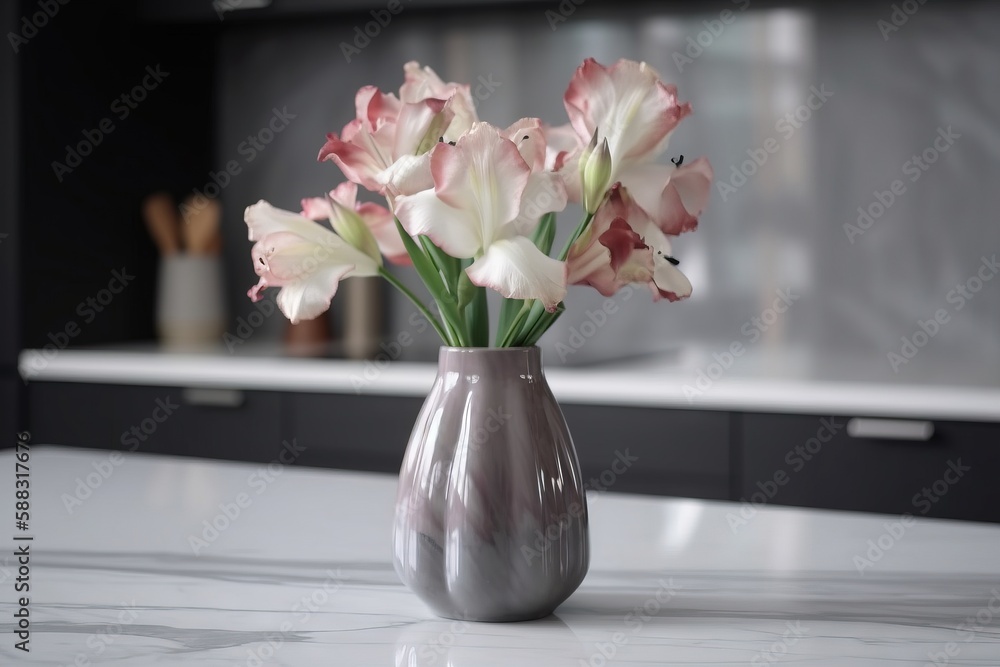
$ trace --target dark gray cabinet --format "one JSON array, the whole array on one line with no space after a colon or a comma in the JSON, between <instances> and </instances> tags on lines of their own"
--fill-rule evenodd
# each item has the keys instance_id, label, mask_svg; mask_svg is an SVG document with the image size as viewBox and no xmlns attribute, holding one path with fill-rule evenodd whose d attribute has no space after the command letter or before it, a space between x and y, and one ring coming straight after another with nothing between
<instances>
[{"instance_id":1,"label":"dark gray cabinet","mask_svg":"<svg viewBox=\"0 0 1000 667\"><path fill-rule=\"evenodd\" d=\"M272 392L220 389L216 390L49 382L36 382L29 385L29 420L34 442L105 449L112 449L261 462L274 461L282 449L281 395Z\"/></svg>"},{"instance_id":2,"label":"dark gray cabinet","mask_svg":"<svg viewBox=\"0 0 1000 667\"><path fill-rule=\"evenodd\" d=\"M933 436L925 440L893 440L849 430L847 416L798 415L566 404L562 406L573 436L587 487L594 490L748 501L758 503L1000 522L1000 424L933 421ZM396 473L399 469L410 432L423 400L417 397L365 396L346 394L134 386L34 381L28 385L29 423L34 442L262 462L274 461L284 449L293 452L298 465ZM0 395L14 389L0 382Z\"/></svg>"},{"instance_id":3,"label":"dark gray cabinet","mask_svg":"<svg viewBox=\"0 0 1000 667\"><path fill-rule=\"evenodd\" d=\"M299 460L300 464L395 473L399 470L409 435L423 400L418 398L365 396L311 393L288 393L283 396L287 417L287 433L305 448Z\"/></svg>"},{"instance_id":4,"label":"dark gray cabinet","mask_svg":"<svg viewBox=\"0 0 1000 667\"><path fill-rule=\"evenodd\" d=\"M891 513L1000 522L1000 424L933 421L933 435L927 440L852 436L848 431L849 417L746 414L740 416L741 467L739 499L787 505Z\"/></svg>"},{"instance_id":5,"label":"dark gray cabinet","mask_svg":"<svg viewBox=\"0 0 1000 667\"><path fill-rule=\"evenodd\" d=\"M562 408L570 428L588 487L618 492L643 493L721 499L729 498L729 415L724 412L718 412L564 404Z\"/></svg>"}]
</instances>

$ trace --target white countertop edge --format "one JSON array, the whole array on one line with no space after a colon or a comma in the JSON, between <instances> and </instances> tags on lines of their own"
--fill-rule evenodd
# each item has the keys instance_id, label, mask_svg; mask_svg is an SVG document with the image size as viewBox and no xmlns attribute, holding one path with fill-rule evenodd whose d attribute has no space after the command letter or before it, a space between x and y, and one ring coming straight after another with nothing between
<instances>
[{"instance_id":1,"label":"white countertop edge","mask_svg":"<svg viewBox=\"0 0 1000 667\"><path fill-rule=\"evenodd\" d=\"M1000 422L1000 389L991 388L902 385L778 379L772 380L722 377L698 395L686 395L684 387L695 385L692 377L675 373L654 374L605 367L600 369L554 368L546 371L553 393L563 403L830 415L856 415L967 421ZM165 354L110 351L64 350L46 359L38 350L24 350L19 359L19 371L25 382L42 381L190 387L225 387L245 389L413 397L424 397L434 380L435 364L425 363L354 361L259 357L208 357L196 354Z\"/></svg>"}]
</instances>

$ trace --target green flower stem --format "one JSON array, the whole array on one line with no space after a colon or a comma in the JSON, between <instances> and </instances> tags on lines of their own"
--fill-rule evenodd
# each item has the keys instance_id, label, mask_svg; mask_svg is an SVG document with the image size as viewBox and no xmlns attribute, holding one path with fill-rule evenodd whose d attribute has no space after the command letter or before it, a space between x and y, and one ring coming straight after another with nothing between
<instances>
[{"instance_id":1,"label":"green flower stem","mask_svg":"<svg viewBox=\"0 0 1000 667\"><path fill-rule=\"evenodd\" d=\"M442 339L449 345L459 347L468 347L467 338L463 321L458 309L456 299L449 291L440 272L431 259L404 228L397 218L395 224L414 267L437 303L448 335L440 332Z\"/></svg>"},{"instance_id":2,"label":"green flower stem","mask_svg":"<svg viewBox=\"0 0 1000 667\"><path fill-rule=\"evenodd\" d=\"M534 301L529 312L517 330L517 335L512 339L511 345L526 346L534 345L537 341L561 314L565 307L563 303L558 304L556 312L548 313L539 301ZM581 222L566 242L556 259L560 261L566 261L573 245L587 229L594 217L594 213L587 213Z\"/></svg>"},{"instance_id":3,"label":"green flower stem","mask_svg":"<svg viewBox=\"0 0 1000 667\"><path fill-rule=\"evenodd\" d=\"M420 300L420 299L395 276L383 267L379 267L379 274L409 299L425 317L434 328L442 339L452 345L454 344L450 336L446 334L445 330L440 322Z\"/></svg>"},{"instance_id":4,"label":"green flower stem","mask_svg":"<svg viewBox=\"0 0 1000 667\"><path fill-rule=\"evenodd\" d=\"M594 217L594 213L587 213L582 222L567 241L557 258L559 261L565 261L573 245L579 238L587 228Z\"/></svg>"},{"instance_id":5,"label":"green flower stem","mask_svg":"<svg viewBox=\"0 0 1000 667\"><path fill-rule=\"evenodd\" d=\"M534 300L530 299L523 301L521 306L511 320L509 325L505 332L498 330L497 347L510 347L515 340L520 337L521 330L521 326L531 309Z\"/></svg>"}]
</instances>

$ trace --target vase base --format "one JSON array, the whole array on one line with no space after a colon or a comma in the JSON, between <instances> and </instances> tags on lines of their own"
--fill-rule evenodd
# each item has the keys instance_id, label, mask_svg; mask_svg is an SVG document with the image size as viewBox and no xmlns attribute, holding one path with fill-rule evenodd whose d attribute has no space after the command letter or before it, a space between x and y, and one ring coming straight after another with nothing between
<instances>
[{"instance_id":1,"label":"vase base","mask_svg":"<svg viewBox=\"0 0 1000 667\"><path fill-rule=\"evenodd\" d=\"M490 623L513 623L533 621L547 618L553 615L555 608L539 612L513 613L493 616L493 615L480 616L476 615L465 615L432 610L436 615L444 619L469 622Z\"/></svg>"}]
</instances>

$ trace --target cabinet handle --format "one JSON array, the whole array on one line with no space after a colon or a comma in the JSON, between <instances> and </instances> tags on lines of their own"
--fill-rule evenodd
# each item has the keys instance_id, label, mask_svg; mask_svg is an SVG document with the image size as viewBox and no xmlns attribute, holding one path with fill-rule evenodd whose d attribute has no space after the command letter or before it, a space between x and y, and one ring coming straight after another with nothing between
<instances>
[{"instance_id":1,"label":"cabinet handle","mask_svg":"<svg viewBox=\"0 0 1000 667\"><path fill-rule=\"evenodd\" d=\"M241 406L244 402L244 394L241 390L231 389L209 388L185 388L182 392L182 399L186 404L196 406L221 407L235 408Z\"/></svg>"},{"instance_id":2,"label":"cabinet handle","mask_svg":"<svg viewBox=\"0 0 1000 667\"><path fill-rule=\"evenodd\" d=\"M934 433L934 424L930 421L860 418L851 418L847 424L847 431L849 436L855 438L867 438L916 441L927 441L931 439Z\"/></svg>"}]
</instances>

